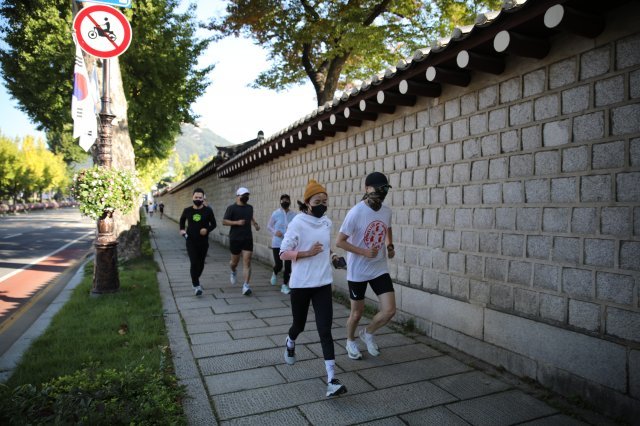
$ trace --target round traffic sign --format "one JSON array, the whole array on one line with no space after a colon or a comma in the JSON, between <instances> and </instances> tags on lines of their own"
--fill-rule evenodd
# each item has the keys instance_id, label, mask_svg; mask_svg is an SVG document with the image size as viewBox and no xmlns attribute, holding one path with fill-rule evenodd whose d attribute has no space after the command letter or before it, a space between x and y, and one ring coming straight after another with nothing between
<instances>
[{"instance_id":1,"label":"round traffic sign","mask_svg":"<svg viewBox=\"0 0 640 426\"><path fill-rule=\"evenodd\" d=\"M118 56L124 52L130 45L132 34L131 26L125 16L118 10L110 6L104 5L91 5L80 10L74 19L73 24L77 39L82 49L86 52L96 57L106 59Z\"/></svg>"}]
</instances>

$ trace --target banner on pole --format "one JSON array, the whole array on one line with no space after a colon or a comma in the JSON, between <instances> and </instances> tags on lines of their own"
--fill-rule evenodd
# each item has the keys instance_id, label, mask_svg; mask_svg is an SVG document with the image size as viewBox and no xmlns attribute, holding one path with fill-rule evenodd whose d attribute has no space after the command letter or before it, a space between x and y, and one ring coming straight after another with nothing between
<instances>
[{"instance_id":1,"label":"banner on pole","mask_svg":"<svg viewBox=\"0 0 640 426\"><path fill-rule=\"evenodd\" d=\"M90 83L81 48L76 41L76 50L74 72L74 86L72 100L72 116L74 124L73 131L73 135L74 139L80 137L79 144L87 152L95 142L97 135L97 123L92 83Z\"/></svg>"}]
</instances>

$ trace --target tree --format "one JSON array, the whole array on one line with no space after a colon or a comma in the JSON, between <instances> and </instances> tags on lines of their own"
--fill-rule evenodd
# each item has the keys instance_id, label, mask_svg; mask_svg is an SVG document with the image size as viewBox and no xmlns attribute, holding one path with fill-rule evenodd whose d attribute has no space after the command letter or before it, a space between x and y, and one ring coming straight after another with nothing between
<instances>
[{"instance_id":1,"label":"tree","mask_svg":"<svg viewBox=\"0 0 640 426\"><path fill-rule=\"evenodd\" d=\"M0 198L9 197L14 198L14 195L19 177L23 174L22 170L23 166L20 162L20 153L16 142L0 134Z\"/></svg>"},{"instance_id":2,"label":"tree","mask_svg":"<svg viewBox=\"0 0 640 426\"><path fill-rule=\"evenodd\" d=\"M208 26L220 38L231 35L248 37L267 49L272 65L270 69L259 74L253 85L278 90L300 83L309 78L315 90L318 106L322 105L333 98L335 91L355 81L365 79L409 55L416 49L430 45L431 40L449 32L455 26L469 23L483 7L496 8L501 4L502 0L438 0L432 1L400 0L297 0L284 2L272 0L232 0L227 3L226 15L211 21Z\"/></svg>"},{"instance_id":3,"label":"tree","mask_svg":"<svg viewBox=\"0 0 640 426\"><path fill-rule=\"evenodd\" d=\"M197 40L194 35L197 28L193 4L184 14L175 13L179 0L136 0L135 7L126 11L135 33L129 50L120 57L124 92L128 106L128 129L138 165L157 159L168 158L182 122L194 122L195 116L189 108L209 84L206 77L213 66L196 69L198 57L209 44L209 40ZM0 3L0 32L7 46L0 47L0 62L8 91L18 102L19 108L46 133L51 149L64 155L66 161L76 161L85 155L71 137L71 117L70 113L75 49L70 31L73 15L69 0L6 0Z\"/></svg>"},{"instance_id":4,"label":"tree","mask_svg":"<svg viewBox=\"0 0 640 426\"><path fill-rule=\"evenodd\" d=\"M69 177L69 173L61 155L52 154L47 148L42 140L36 140L31 136L26 136L20 141L12 141L0 134L0 197L8 196L15 200L20 197L27 199L33 199L35 194L40 200L44 191L56 191L65 192Z\"/></svg>"},{"instance_id":5,"label":"tree","mask_svg":"<svg viewBox=\"0 0 640 426\"><path fill-rule=\"evenodd\" d=\"M190 176L202 168L209 160L204 161L199 158L198 154L191 154L187 163L183 167L183 172L185 176Z\"/></svg>"}]
</instances>

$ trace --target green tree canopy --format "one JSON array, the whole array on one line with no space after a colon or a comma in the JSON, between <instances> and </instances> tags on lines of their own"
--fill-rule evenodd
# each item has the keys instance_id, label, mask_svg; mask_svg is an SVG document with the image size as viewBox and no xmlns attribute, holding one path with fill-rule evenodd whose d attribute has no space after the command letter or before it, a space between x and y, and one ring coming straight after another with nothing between
<instances>
[{"instance_id":1,"label":"green tree canopy","mask_svg":"<svg viewBox=\"0 0 640 426\"><path fill-rule=\"evenodd\" d=\"M230 0L227 4L227 14L210 22L208 28L214 30L218 38L230 35L245 35L267 49L272 66L258 76L254 85L279 90L300 83L309 78L316 92L318 106L333 99L335 91L355 81L365 79L412 53L415 49L428 46L434 38L446 34L456 26L470 23L479 11L485 8L498 8L502 0L299 0L287 1L265 0Z\"/></svg>"},{"instance_id":2,"label":"green tree canopy","mask_svg":"<svg viewBox=\"0 0 640 426\"><path fill-rule=\"evenodd\" d=\"M209 43L210 39L198 40L195 36L198 25L195 19L195 4L184 13L176 13L179 0L136 0L134 8L124 11L132 25L134 36L128 51L119 57L128 107L129 132L136 156L136 164L142 166L149 162L169 157L182 122L192 123L197 118L189 107L204 91L209 84L207 76L213 66L197 68L197 60ZM18 102L19 108L45 132L51 149L64 155L66 161L76 161L84 157L84 153L72 139L71 100L75 49L72 38L72 8L69 0L5 0L0 3L0 33L5 43L0 49L0 62L8 91Z\"/></svg>"}]
</instances>

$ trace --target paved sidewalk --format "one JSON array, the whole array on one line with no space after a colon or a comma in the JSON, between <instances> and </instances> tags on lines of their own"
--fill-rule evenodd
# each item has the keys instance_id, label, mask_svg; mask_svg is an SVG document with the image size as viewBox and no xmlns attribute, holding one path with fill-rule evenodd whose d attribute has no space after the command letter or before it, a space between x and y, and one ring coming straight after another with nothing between
<instances>
[{"instance_id":1,"label":"paved sidewalk","mask_svg":"<svg viewBox=\"0 0 640 426\"><path fill-rule=\"evenodd\" d=\"M229 250L215 242L211 244L201 282L205 294L200 297L194 296L188 272L189 262L176 222L156 215L148 221L152 229L152 243L160 270L158 275L176 371L181 382L186 385L190 396L184 407L191 425L240 424L295 425L332 425L364 423L382 425L428 424L435 425L504 425L517 424L540 425L571 425L583 423L560 413L554 408L531 395L521 383L491 369L482 371L471 366L470 359L417 334L407 335L387 326L376 337L382 353L376 358L369 356L362 344L363 361L349 360L345 350L347 308L335 302L333 334L335 340L337 377L347 386L348 394L334 398L326 398L325 369L312 311L305 330L297 340L295 366L285 365L283 358L285 337L291 322L289 298L269 283L271 267L254 259L252 266L252 296L241 296L241 285L231 286L229 279Z\"/></svg>"}]
</instances>

